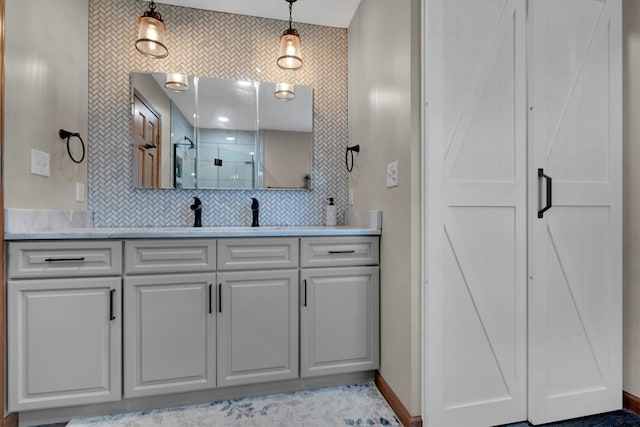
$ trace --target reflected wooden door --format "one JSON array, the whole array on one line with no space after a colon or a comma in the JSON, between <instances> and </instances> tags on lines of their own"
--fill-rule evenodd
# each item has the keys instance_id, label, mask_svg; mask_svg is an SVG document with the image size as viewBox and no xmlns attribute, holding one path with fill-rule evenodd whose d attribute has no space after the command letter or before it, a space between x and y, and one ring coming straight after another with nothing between
<instances>
[{"instance_id":1,"label":"reflected wooden door","mask_svg":"<svg viewBox=\"0 0 640 427\"><path fill-rule=\"evenodd\" d=\"M135 186L138 188L159 188L160 145L161 116L153 110L140 94L136 91L134 94L134 130L133 134L134 158L134 168Z\"/></svg>"}]
</instances>

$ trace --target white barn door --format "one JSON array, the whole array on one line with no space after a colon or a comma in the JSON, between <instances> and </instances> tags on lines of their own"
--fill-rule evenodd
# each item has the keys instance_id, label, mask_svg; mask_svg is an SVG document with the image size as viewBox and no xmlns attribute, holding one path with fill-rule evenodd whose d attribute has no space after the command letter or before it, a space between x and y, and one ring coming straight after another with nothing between
<instances>
[{"instance_id":1,"label":"white barn door","mask_svg":"<svg viewBox=\"0 0 640 427\"><path fill-rule=\"evenodd\" d=\"M536 424L618 409L622 403L622 320L621 161L621 0L532 0L528 5L529 69L529 210L530 214L529 291L529 419ZM553 205L538 218L538 211L547 205ZM548 179L552 179L550 198L547 193ZM538 178L538 168L545 175Z\"/></svg>"},{"instance_id":2,"label":"white barn door","mask_svg":"<svg viewBox=\"0 0 640 427\"><path fill-rule=\"evenodd\" d=\"M427 267L428 284L425 289L426 377L424 417L428 426L487 426L526 419L526 189L526 28L526 4L524 0L430 0L424 2L427 33L425 48L426 143Z\"/></svg>"}]
</instances>

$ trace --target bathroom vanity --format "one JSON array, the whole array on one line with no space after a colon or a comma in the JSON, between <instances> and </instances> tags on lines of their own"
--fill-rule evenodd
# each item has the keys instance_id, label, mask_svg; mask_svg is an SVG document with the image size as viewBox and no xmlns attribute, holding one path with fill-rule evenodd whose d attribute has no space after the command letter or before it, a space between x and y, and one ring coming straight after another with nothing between
<instances>
[{"instance_id":1,"label":"bathroom vanity","mask_svg":"<svg viewBox=\"0 0 640 427\"><path fill-rule=\"evenodd\" d=\"M264 227L256 229L234 228L171 229L92 229L7 236L8 409L21 412L21 419L50 419L159 406L167 406L370 379L379 365L379 230L344 227Z\"/></svg>"}]
</instances>

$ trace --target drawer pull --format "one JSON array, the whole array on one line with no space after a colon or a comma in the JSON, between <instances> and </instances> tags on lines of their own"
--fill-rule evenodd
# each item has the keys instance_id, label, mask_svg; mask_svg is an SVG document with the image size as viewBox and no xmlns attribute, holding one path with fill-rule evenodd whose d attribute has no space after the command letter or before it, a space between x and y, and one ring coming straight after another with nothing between
<instances>
[{"instance_id":1,"label":"drawer pull","mask_svg":"<svg viewBox=\"0 0 640 427\"><path fill-rule=\"evenodd\" d=\"M222 313L222 298L221 300L222 294L222 283L218 284L218 313Z\"/></svg>"},{"instance_id":2,"label":"drawer pull","mask_svg":"<svg viewBox=\"0 0 640 427\"><path fill-rule=\"evenodd\" d=\"M108 320L112 321L116 319L114 312L114 299L116 290L115 289L111 289L110 292L110 319Z\"/></svg>"},{"instance_id":3,"label":"drawer pull","mask_svg":"<svg viewBox=\"0 0 640 427\"><path fill-rule=\"evenodd\" d=\"M71 258L45 258L44 262L81 262L85 260L85 257L75 257Z\"/></svg>"},{"instance_id":4,"label":"drawer pull","mask_svg":"<svg viewBox=\"0 0 640 427\"><path fill-rule=\"evenodd\" d=\"M355 250L331 250L327 253L332 254L352 254L356 252Z\"/></svg>"}]
</instances>

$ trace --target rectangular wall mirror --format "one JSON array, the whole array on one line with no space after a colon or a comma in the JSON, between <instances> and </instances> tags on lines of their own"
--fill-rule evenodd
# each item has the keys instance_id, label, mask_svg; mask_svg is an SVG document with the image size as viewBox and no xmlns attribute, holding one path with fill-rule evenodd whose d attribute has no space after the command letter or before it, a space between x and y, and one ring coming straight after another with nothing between
<instances>
[{"instance_id":1,"label":"rectangular wall mirror","mask_svg":"<svg viewBox=\"0 0 640 427\"><path fill-rule=\"evenodd\" d=\"M131 76L133 185L137 188L218 189L273 189L304 190L311 189L313 149L313 91L310 86L294 85L295 98L285 101L275 98L276 83L231 80L163 73L133 72Z\"/></svg>"}]
</instances>

